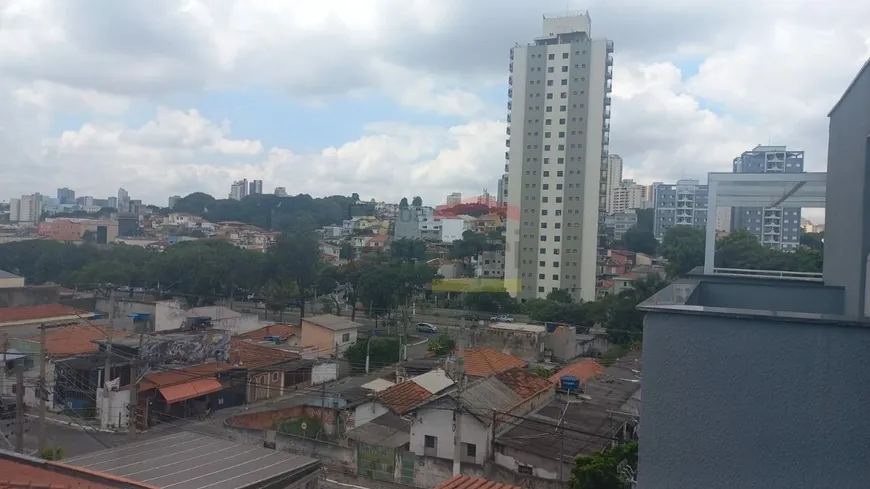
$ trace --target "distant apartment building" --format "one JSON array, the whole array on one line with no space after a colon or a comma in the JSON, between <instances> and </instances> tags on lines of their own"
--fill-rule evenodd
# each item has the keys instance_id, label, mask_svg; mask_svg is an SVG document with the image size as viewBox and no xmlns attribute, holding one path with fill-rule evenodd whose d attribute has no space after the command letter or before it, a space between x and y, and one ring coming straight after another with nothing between
<instances>
[{"instance_id":1,"label":"distant apartment building","mask_svg":"<svg viewBox=\"0 0 870 489\"><path fill-rule=\"evenodd\" d=\"M274 195L278 196L279 197L287 197L288 195L285 187L276 187L274 190Z\"/></svg>"},{"instance_id":2,"label":"distant apartment building","mask_svg":"<svg viewBox=\"0 0 870 489\"><path fill-rule=\"evenodd\" d=\"M621 241L626 231L637 224L638 217L636 212L633 208L625 211L611 214L608 215L605 220L605 228L613 232L613 240Z\"/></svg>"},{"instance_id":3,"label":"distant apartment building","mask_svg":"<svg viewBox=\"0 0 870 489\"><path fill-rule=\"evenodd\" d=\"M262 180L251 180L249 186L248 195L261 194L263 193L263 184Z\"/></svg>"},{"instance_id":4,"label":"distant apartment building","mask_svg":"<svg viewBox=\"0 0 870 489\"><path fill-rule=\"evenodd\" d=\"M632 209L643 209L648 207L649 203L648 193L649 189L648 186L638 184L633 180L624 180L615 188L611 189L611 203L609 213L622 213Z\"/></svg>"},{"instance_id":5,"label":"distant apartment building","mask_svg":"<svg viewBox=\"0 0 870 489\"><path fill-rule=\"evenodd\" d=\"M800 238L801 208L763 207L734 207L731 216L731 230L746 229L756 236L764 246L787 251L798 248ZM734 159L733 166L733 173L802 173L804 166L804 151L789 151L785 146L767 146L759 145Z\"/></svg>"},{"instance_id":6,"label":"distant apartment building","mask_svg":"<svg viewBox=\"0 0 870 489\"><path fill-rule=\"evenodd\" d=\"M395 239L440 239L441 226L439 220L436 220L434 213L434 208L409 205L408 207L399 209L394 222L394 235Z\"/></svg>"},{"instance_id":7,"label":"distant apartment building","mask_svg":"<svg viewBox=\"0 0 870 489\"><path fill-rule=\"evenodd\" d=\"M10 199L10 222L14 222L20 225L30 226L34 226L38 224L43 212L43 203L41 194L36 193L31 195L23 195L17 199Z\"/></svg>"},{"instance_id":8,"label":"distant apartment building","mask_svg":"<svg viewBox=\"0 0 870 489\"><path fill-rule=\"evenodd\" d=\"M522 301L544 297L553 290L566 289L578 300L594 300L600 227L603 223L606 196L602 184L602 168L608 161L609 142L613 43L608 40L591 38L591 19L585 12L566 15L544 16L541 34L530 43L516 45L511 49L507 153L509 182L508 205L516 215L507 220L505 283L509 293Z\"/></svg>"},{"instance_id":9,"label":"distant apartment building","mask_svg":"<svg viewBox=\"0 0 870 489\"><path fill-rule=\"evenodd\" d=\"M243 180L235 181L231 186L229 195L229 199L240 200L248 195L249 188L248 185L248 181L245 179L241 179Z\"/></svg>"},{"instance_id":10,"label":"distant apartment building","mask_svg":"<svg viewBox=\"0 0 870 489\"><path fill-rule=\"evenodd\" d=\"M181 197L177 195L173 196L168 197L168 208L170 209L174 209L174 208L180 199L181 201Z\"/></svg>"},{"instance_id":11,"label":"distant apartment building","mask_svg":"<svg viewBox=\"0 0 870 489\"><path fill-rule=\"evenodd\" d=\"M108 197L107 202L107 207L113 208L114 209L118 209L118 198L113 196L112 197Z\"/></svg>"},{"instance_id":12,"label":"distant apartment building","mask_svg":"<svg viewBox=\"0 0 870 489\"><path fill-rule=\"evenodd\" d=\"M692 226L706 230L708 189L707 185L700 185L698 180L680 180L675 184L660 184L656 186L654 198L654 235L661 242L668 229L676 226Z\"/></svg>"},{"instance_id":13,"label":"distant apartment building","mask_svg":"<svg viewBox=\"0 0 870 489\"><path fill-rule=\"evenodd\" d=\"M57 188L57 199L59 204L63 205L67 205L74 204L76 199L74 190L65 187L63 188Z\"/></svg>"},{"instance_id":14,"label":"distant apartment building","mask_svg":"<svg viewBox=\"0 0 870 489\"><path fill-rule=\"evenodd\" d=\"M462 194L458 192L455 192L448 195L446 199L446 206L454 206L462 203Z\"/></svg>"},{"instance_id":15,"label":"distant apartment building","mask_svg":"<svg viewBox=\"0 0 870 489\"><path fill-rule=\"evenodd\" d=\"M508 175L504 173L498 181L498 191L497 202L501 207L507 200Z\"/></svg>"},{"instance_id":16,"label":"distant apartment building","mask_svg":"<svg viewBox=\"0 0 870 489\"><path fill-rule=\"evenodd\" d=\"M623 211L614 209L614 199L616 190L620 187L623 181L623 160L618 154L608 155L606 163L606 171L602 172L604 179L603 184L605 188L606 210L608 214Z\"/></svg>"},{"instance_id":17,"label":"distant apartment building","mask_svg":"<svg viewBox=\"0 0 870 489\"><path fill-rule=\"evenodd\" d=\"M454 241L461 240L464 232L473 229L475 222L475 218L469 216L462 215L454 217L443 217L440 219L441 231L441 241L445 243L453 243Z\"/></svg>"},{"instance_id":18,"label":"distant apartment building","mask_svg":"<svg viewBox=\"0 0 870 489\"><path fill-rule=\"evenodd\" d=\"M98 243L109 243L114 241L118 236L118 222L109 220L101 220L66 218L48 218L39 225L38 234L48 239L65 242L78 242L84 240L88 231L92 232L93 240Z\"/></svg>"},{"instance_id":19,"label":"distant apartment building","mask_svg":"<svg viewBox=\"0 0 870 489\"><path fill-rule=\"evenodd\" d=\"M476 277L485 278L503 278L505 273L505 250L491 250L489 251L484 251L472 258L472 264L474 271Z\"/></svg>"},{"instance_id":20,"label":"distant apartment building","mask_svg":"<svg viewBox=\"0 0 870 489\"><path fill-rule=\"evenodd\" d=\"M117 201L117 209L122 212L129 212L130 208L130 200L129 193L123 188L119 188L118 192Z\"/></svg>"},{"instance_id":21,"label":"distant apartment building","mask_svg":"<svg viewBox=\"0 0 870 489\"><path fill-rule=\"evenodd\" d=\"M90 196L82 196L75 199L75 205L82 207L89 207L94 205L94 198Z\"/></svg>"}]
</instances>

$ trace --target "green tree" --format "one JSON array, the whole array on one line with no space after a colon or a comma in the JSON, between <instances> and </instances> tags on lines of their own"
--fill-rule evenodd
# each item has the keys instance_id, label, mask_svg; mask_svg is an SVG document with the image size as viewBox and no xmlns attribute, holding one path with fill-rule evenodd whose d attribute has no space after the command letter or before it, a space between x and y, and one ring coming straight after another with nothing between
<instances>
[{"instance_id":1,"label":"green tree","mask_svg":"<svg viewBox=\"0 0 870 489\"><path fill-rule=\"evenodd\" d=\"M426 250L426 243L422 240L402 238L394 241L390 244L390 253L393 258L404 261L422 261L424 258Z\"/></svg>"},{"instance_id":2,"label":"green tree","mask_svg":"<svg viewBox=\"0 0 870 489\"><path fill-rule=\"evenodd\" d=\"M568 290L564 289L558 289L552 291L546 296L546 300L553 301L559 303L565 304L569 304L574 302L574 298Z\"/></svg>"},{"instance_id":3,"label":"green tree","mask_svg":"<svg viewBox=\"0 0 870 489\"><path fill-rule=\"evenodd\" d=\"M630 251L651 255L655 254L658 243L651 231L645 231L640 229L636 226L631 226L623 235L622 240L624 248Z\"/></svg>"},{"instance_id":4,"label":"green tree","mask_svg":"<svg viewBox=\"0 0 870 489\"><path fill-rule=\"evenodd\" d=\"M344 358L349 362L352 373L361 373L365 371L367 347L369 350L369 364L371 370L379 369L398 362L399 356L399 342L398 338L390 337L373 337L369 338L360 338L345 351ZM371 345L367 345L367 341L371 341Z\"/></svg>"},{"instance_id":5,"label":"green tree","mask_svg":"<svg viewBox=\"0 0 870 489\"><path fill-rule=\"evenodd\" d=\"M418 196L415 196L412 201L412 205L415 207L420 207L423 205L422 200L422 198Z\"/></svg>"},{"instance_id":6,"label":"green tree","mask_svg":"<svg viewBox=\"0 0 870 489\"><path fill-rule=\"evenodd\" d=\"M275 243L269 248L267 263L272 274L276 277L276 281L284 287L290 280L295 284L300 302L300 319L305 316L306 300L311 296L317 277L317 266L320 256L319 245L314 236L308 233L299 233L295 234L283 233L276 238Z\"/></svg>"},{"instance_id":7,"label":"green tree","mask_svg":"<svg viewBox=\"0 0 870 489\"><path fill-rule=\"evenodd\" d=\"M427 349L437 356L444 356L449 354L455 350L456 346L456 341L445 331L429 341Z\"/></svg>"},{"instance_id":8,"label":"green tree","mask_svg":"<svg viewBox=\"0 0 870 489\"><path fill-rule=\"evenodd\" d=\"M627 443L620 444L597 453L592 456L586 456L576 457L570 481L570 489L624 489L631 478L629 474L633 474L637 471L638 451L638 443L635 441Z\"/></svg>"},{"instance_id":9,"label":"green tree","mask_svg":"<svg viewBox=\"0 0 870 489\"><path fill-rule=\"evenodd\" d=\"M400 200L399 207L401 209L407 209L409 206L408 199L405 197L404 197Z\"/></svg>"},{"instance_id":10,"label":"green tree","mask_svg":"<svg viewBox=\"0 0 870 489\"><path fill-rule=\"evenodd\" d=\"M800 236L800 245L814 250L823 250L823 245L824 233L804 233L802 232Z\"/></svg>"},{"instance_id":11,"label":"green tree","mask_svg":"<svg viewBox=\"0 0 870 489\"><path fill-rule=\"evenodd\" d=\"M637 221L636 226L639 230L643 231L654 232L654 209L649 208L647 209L636 209Z\"/></svg>"},{"instance_id":12,"label":"green tree","mask_svg":"<svg viewBox=\"0 0 870 489\"><path fill-rule=\"evenodd\" d=\"M504 287L501 287L496 290L487 290L465 293L464 298L464 303L465 307L472 310L493 313L513 313L517 308L517 303L515 299L511 297Z\"/></svg>"},{"instance_id":13,"label":"green tree","mask_svg":"<svg viewBox=\"0 0 870 489\"><path fill-rule=\"evenodd\" d=\"M667 268L668 277L676 277L684 275L696 267L703 265L705 246L705 231L692 226L672 226L665 234L659 249L659 254L668 261Z\"/></svg>"}]
</instances>

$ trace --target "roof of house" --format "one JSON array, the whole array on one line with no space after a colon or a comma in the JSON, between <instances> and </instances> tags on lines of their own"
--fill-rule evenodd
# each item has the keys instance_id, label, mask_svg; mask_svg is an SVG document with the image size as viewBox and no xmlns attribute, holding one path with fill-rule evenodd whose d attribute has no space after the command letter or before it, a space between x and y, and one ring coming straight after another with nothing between
<instances>
[{"instance_id":1,"label":"roof of house","mask_svg":"<svg viewBox=\"0 0 870 489\"><path fill-rule=\"evenodd\" d=\"M398 415L392 412L388 412L362 425L347 431L346 436L359 442L391 448L397 448L409 443L411 422L402 418Z\"/></svg>"},{"instance_id":2,"label":"roof of house","mask_svg":"<svg viewBox=\"0 0 870 489\"><path fill-rule=\"evenodd\" d=\"M22 278L22 277L12 273L4 270L0 270L0 279L7 279Z\"/></svg>"},{"instance_id":3,"label":"roof of house","mask_svg":"<svg viewBox=\"0 0 870 489\"><path fill-rule=\"evenodd\" d=\"M50 320L56 318L78 316L90 317L94 314L81 310L59 304L43 304L39 305L0 308L0 324L5 323L28 321Z\"/></svg>"},{"instance_id":4,"label":"roof of house","mask_svg":"<svg viewBox=\"0 0 870 489\"><path fill-rule=\"evenodd\" d=\"M479 416L484 424L488 421L493 411L506 411L522 402L523 398L508 386L495 377L488 377L472 383L462 392L461 403L468 411Z\"/></svg>"},{"instance_id":5,"label":"roof of house","mask_svg":"<svg viewBox=\"0 0 870 489\"><path fill-rule=\"evenodd\" d=\"M491 481L480 477L465 475L456 475L437 486L435 489L521 489L519 486L498 482Z\"/></svg>"},{"instance_id":6,"label":"roof of house","mask_svg":"<svg viewBox=\"0 0 870 489\"><path fill-rule=\"evenodd\" d=\"M64 464L36 459L12 453L5 450L0 450L0 489L38 488L53 489L87 489L138 488L154 488L154 486L138 483L119 477L90 470L84 470Z\"/></svg>"},{"instance_id":7,"label":"roof of house","mask_svg":"<svg viewBox=\"0 0 870 489\"><path fill-rule=\"evenodd\" d=\"M630 421L632 416L614 415L613 411L624 409L638 416L641 387L641 357L639 352L632 352L586 382L583 392L583 398L566 404L565 400L555 399L534 413L513 421L514 425L495 439L497 443L550 459L559 460L560 445L564 447L563 460L569 461L580 455L590 455L603 449L609 444L626 421ZM560 433L559 427L560 419L565 430Z\"/></svg>"},{"instance_id":8,"label":"roof of house","mask_svg":"<svg viewBox=\"0 0 870 489\"><path fill-rule=\"evenodd\" d=\"M473 377L485 377L517 367L525 367L529 364L520 358L501 352L491 348L468 348L464 350L463 358L464 360L464 369L466 374Z\"/></svg>"},{"instance_id":9,"label":"roof of house","mask_svg":"<svg viewBox=\"0 0 870 489\"><path fill-rule=\"evenodd\" d=\"M155 388L161 388L206 378L214 378L218 373L227 371L232 369L232 365L224 363L213 363L188 366L183 368L160 371L149 373L145 377L140 383L140 391L145 391Z\"/></svg>"},{"instance_id":10,"label":"roof of house","mask_svg":"<svg viewBox=\"0 0 870 489\"><path fill-rule=\"evenodd\" d=\"M230 340L229 357L229 363L245 368L260 368L289 362L297 360L301 358L298 354L284 350L254 343L245 340L237 339Z\"/></svg>"},{"instance_id":11,"label":"roof of house","mask_svg":"<svg viewBox=\"0 0 870 489\"><path fill-rule=\"evenodd\" d=\"M443 391L456 383L447 376L446 372L442 369L437 369L409 379L425 389L433 395Z\"/></svg>"},{"instance_id":12,"label":"roof of house","mask_svg":"<svg viewBox=\"0 0 870 489\"><path fill-rule=\"evenodd\" d=\"M281 341L285 341L294 336L299 335L299 327L295 325L283 324L275 324L244 333L236 336L236 338L243 339L248 339L258 341L265 341L267 336L275 336L279 337Z\"/></svg>"},{"instance_id":13,"label":"roof of house","mask_svg":"<svg viewBox=\"0 0 870 489\"><path fill-rule=\"evenodd\" d=\"M325 314L314 316L302 318L302 321L321 327L335 331L339 331L351 329L358 329L360 324L341 317L330 314Z\"/></svg>"},{"instance_id":14,"label":"roof of house","mask_svg":"<svg viewBox=\"0 0 870 489\"><path fill-rule=\"evenodd\" d=\"M603 366L594 360L590 359L585 359L581 361L567 366L556 373L549 378L550 381L558 384L560 380L563 376L576 376L582 383L602 373L605 369Z\"/></svg>"},{"instance_id":15,"label":"roof of house","mask_svg":"<svg viewBox=\"0 0 870 489\"><path fill-rule=\"evenodd\" d=\"M542 391L552 387L552 383L548 380L519 368L515 368L498 374L495 377L524 399L526 399Z\"/></svg>"},{"instance_id":16,"label":"roof of house","mask_svg":"<svg viewBox=\"0 0 870 489\"><path fill-rule=\"evenodd\" d=\"M362 385L362 388L376 392L380 392L396 384L385 379L379 378Z\"/></svg>"},{"instance_id":17,"label":"roof of house","mask_svg":"<svg viewBox=\"0 0 870 489\"><path fill-rule=\"evenodd\" d=\"M389 235L383 234L377 234L373 236L372 236L369 242L373 241L378 242L386 242L390 237Z\"/></svg>"},{"instance_id":18,"label":"roof of house","mask_svg":"<svg viewBox=\"0 0 870 489\"><path fill-rule=\"evenodd\" d=\"M409 380L395 385L377 393L376 397L378 401L389 408L397 414L403 414L418 404L432 397L431 393L417 383Z\"/></svg>"},{"instance_id":19,"label":"roof of house","mask_svg":"<svg viewBox=\"0 0 870 489\"><path fill-rule=\"evenodd\" d=\"M181 431L170 435L144 440L138 443L116 447L68 459L66 464L113 474L126 474L130 478L166 488L181 489L236 489L277 485L276 481L283 480L282 484L293 486L290 481L316 473L321 467L321 461L306 456L242 444L210 436Z\"/></svg>"},{"instance_id":20,"label":"roof of house","mask_svg":"<svg viewBox=\"0 0 870 489\"><path fill-rule=\"evenodd\" d=\"M99 351L99 346L94 340L107 339L108 335L106 330L99 326L90 324L74 324L46 332L46 354L51 357L59 358L90 353L95 353ZM124 331L113 332L113 340L128 336ZM40 342L40 335L29 338L30 342Z\"/></svg>"}]
</instances>

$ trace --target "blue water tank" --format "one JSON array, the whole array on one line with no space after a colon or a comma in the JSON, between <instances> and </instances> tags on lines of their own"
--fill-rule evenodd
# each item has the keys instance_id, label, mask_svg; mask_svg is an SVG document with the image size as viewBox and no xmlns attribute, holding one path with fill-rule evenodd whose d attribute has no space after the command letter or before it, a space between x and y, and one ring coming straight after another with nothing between
<instances>
[{"instance_id":1,"label":"blue water tank","mask_svg":"<svg viewBox=\"0 0 870 489\"><path fill-rule=\"evenodd\" d=\"M568 375L560 377L560 386L562 390L570 392L579 392L580 382L579 378L575 376L571 375Z\"/></svg>"},{"instance_id":2,"label":"blue water tank","mask_svg":"<svg viewBox=\"0 0 870 489\"><path fill-rule=\"evenodd\" d=\"M280 343L281 342L281 338L280 336L272 335L265 335L264 337L264 341L276 343Z\"/></svg>"},{"instance_id":3,"label":"blue water tank","mask_svg":"<svg viewBox=\"0 0 870 489\"><path fill-rule=\"evenodd\" d=\"M548 322L544 325L546 326L546 330L548 333L552 333L558 328L559 324L560 323L552 322Z\"/></svg>"}]
</instances>

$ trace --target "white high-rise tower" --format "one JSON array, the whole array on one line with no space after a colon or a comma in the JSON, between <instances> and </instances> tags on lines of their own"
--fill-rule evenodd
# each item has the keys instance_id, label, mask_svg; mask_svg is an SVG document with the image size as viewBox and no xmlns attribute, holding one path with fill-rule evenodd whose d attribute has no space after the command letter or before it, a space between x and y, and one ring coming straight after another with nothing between
<instances>
[{"instance_id":1,"label":"white high-rise tower","mask_svg":"<svg viewBox=\"0 0 870 489\"><path fill-rule=\"evenodd\" d=\"M561 289L569 290L577 300L595 300L599 211L605 208L606 189L602 167L608 157L613 45L611 41L591 38L591 21L587 12L567 15L544 16L542 36L527 45L516 45L511 51L507 152L508 192L508 212L505 285L510 293L522 300L545 297L551 291Z\"/></svg>"}]
</instances>

